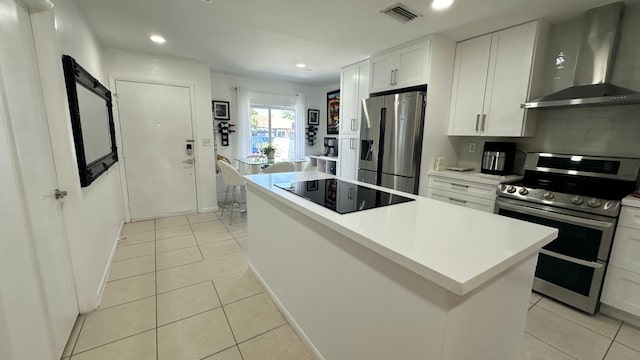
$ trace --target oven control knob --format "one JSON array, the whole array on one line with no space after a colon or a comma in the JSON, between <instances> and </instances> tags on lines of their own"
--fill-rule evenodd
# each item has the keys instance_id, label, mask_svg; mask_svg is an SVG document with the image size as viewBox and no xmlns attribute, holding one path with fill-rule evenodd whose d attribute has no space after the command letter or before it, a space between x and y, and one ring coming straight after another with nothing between
<instances>
[{"instance_id":1,"label":"oven control knob","mask_svg":"<svg viewBox=\"0 0 640 360\"><path fill-rule=\"evenodd\" d=\"M528 189L527 189L523 187L523 188L520 189L519 192L520 195L528 195L529 193Z\"/></svg>"},{"instance_id":2,"label":"oven control knob","mask_svg":"<svg viewBox=\"0 0 640 360\"><path fill-rule=\"evenodd\" d=\"M601 200L594 198L590 198L587 203L590 207L595 208L597 208L601 206L602 205L602 201L599 201Z\"/></svg>"},{"instance_id":3,"label":"oven control knob","mask_svg":"<svg viewBox=\"0 0 640 360\"><path fill-rule=\"evenodd\" d=\"M584 199L580 196L573 196L571 199L572 204L577 205L582 205L584 203Z\"/></svg>"},{"instance_id":4,"label":"oven control knob","mask_svg":"<svg viewBox=\"0 0 640 360\"><path fill-rule=\"evenodd\" d=\"M549 200L550 200L555 198L555 194L552 192L546 192L543 194L543 198Z\"/></svg>"},{"instance_id":5,"label":"oven control knob","mask_svg":"<svg viewBox=\"0 0 640 360\"><path fill-rule=\"evenodd\" d=\"M508 186L507 188L507 192L510 193L515 193L516 191L516 190L515 186Z\"/></svg>"}]
</instances>

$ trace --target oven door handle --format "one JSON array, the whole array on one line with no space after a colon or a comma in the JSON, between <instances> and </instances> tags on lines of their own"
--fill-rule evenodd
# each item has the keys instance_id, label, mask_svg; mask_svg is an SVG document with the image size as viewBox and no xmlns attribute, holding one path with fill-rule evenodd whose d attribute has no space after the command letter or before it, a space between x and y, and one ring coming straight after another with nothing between
<instances>
[{"instance_id":1,"label":"oven door handle","mask_svg":"<svg viewBox=\"0 0 640 360\"><path fill-rule=\"evenodd\" d=\"M513 205L500 200L496 201L497 209L502 208L523 214L528 215L533 213L543 218L554 220L560 220L567 223L577 225L585 226L597 229L609 229L613 227L615 223L610 222L588 219L562 214L551 211L547 211L528 206L523 206ZM526 211L522 209L525 207Z\"/></svg>"},{"instance_id":2,"label":"oven door handle","mask_svg":"<svg viewBox=\"0 0 640 360\"><path fill-rule=\"evenodd\" d=\"M563 260L580 265L596 269L601 269L604 265L599 263L579 259L565 255L554 252L544 249L540 249L540 253L549 256Z\"/></svg>"}]
</instances>

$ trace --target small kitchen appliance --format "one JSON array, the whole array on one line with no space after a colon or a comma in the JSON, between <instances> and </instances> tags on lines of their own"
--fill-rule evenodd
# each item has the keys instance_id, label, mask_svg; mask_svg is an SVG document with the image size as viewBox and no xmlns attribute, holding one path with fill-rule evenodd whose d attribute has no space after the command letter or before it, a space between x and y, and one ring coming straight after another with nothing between
<instances>
[{"instance_id":1,"label":"small kitchen appliance","mask_svg":"<svg viewBox=\"0 0 640 360\"><path fill-rule=\"evenodd\" d=\"M325 137L324 140L324 150L323 154L326 156L333 157L337 157L338 155L338 139L334 137Z\"/></svg>"},{"instance_id":2,"label":"small kitchen appliance","mask_svg":"<svg viewBox=\"0 0 640 360\"><path fill-rule=\"evenodd\" d=\"M558 237L540 250L533 286L534 290L591 314L597 311L603 283L621 205L621 199L637 190L640 167L640 159L586 156L543 153L530 153L526 155L523 182L498 185L495 213L559 229Z\"/></svg>"},{"instance_id":3,"label":"small kitchen appliance","mask_svg":"<svg viewBox=\"0 0 640 360\"><path fill-rule=\"evenodd\" d=\"M515 158L516 144L512 142L485 142L481 167L481 173L496 175L508 175L513 174L513 167Z\"/></svg>"}]
</instances>

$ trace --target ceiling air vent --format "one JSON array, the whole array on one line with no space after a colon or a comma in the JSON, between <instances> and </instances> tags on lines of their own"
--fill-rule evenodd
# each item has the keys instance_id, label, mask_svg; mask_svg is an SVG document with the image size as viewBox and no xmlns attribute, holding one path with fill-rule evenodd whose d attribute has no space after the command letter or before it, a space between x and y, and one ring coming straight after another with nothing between
<instances>
[{"instance_id":1,"label":"ceiling air vent","mask_svg":"<svg viewBox=\"0 0 640 360\"><path fill-rule=\"evenodd\" d=\"M405 5L401 3L397 3L380 12L390 16L404 24L411 21L423 16L423 15L409 8Z\"/></svg>"}]
</instances>

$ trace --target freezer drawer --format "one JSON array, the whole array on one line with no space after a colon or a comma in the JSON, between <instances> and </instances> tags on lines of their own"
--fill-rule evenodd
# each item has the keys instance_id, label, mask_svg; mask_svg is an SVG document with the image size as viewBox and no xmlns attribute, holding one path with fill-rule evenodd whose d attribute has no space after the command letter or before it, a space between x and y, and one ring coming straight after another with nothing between
<instances>
[{"instance_id":1,"label":"freezer drawer","mask_svg":"<svg viewBox=\"0 0 640 360\"><path fill-rule=\"evenodd\" d=\"M418 187L417 185L416 178L411 177L407 177L385 174L383 173L381 177L381 186L392 189L414 194L417 194Z\"/></svg>"},{"instance_id":2,"label":"freezer drawer","mask_svg":"<svg viewBox=\"0 0 640 360\"><path fill-rule=\"evenodd\" d=\"M359 169L358 172L358 177L357 179L358 181L370 184L377 185L377 172L371 171L364 169Z\"/></svg>"}]
</instances>

